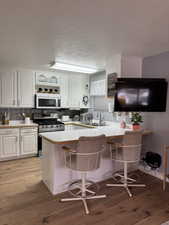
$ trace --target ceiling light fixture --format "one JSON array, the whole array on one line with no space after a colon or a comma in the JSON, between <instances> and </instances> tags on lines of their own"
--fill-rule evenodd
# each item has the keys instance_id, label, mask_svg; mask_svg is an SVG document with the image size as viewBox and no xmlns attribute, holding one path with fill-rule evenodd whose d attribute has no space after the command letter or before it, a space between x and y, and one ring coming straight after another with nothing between
<instances>
[{"instance_id":1,"label":"ceiling light fixture","mask_svg":"<svg viewBox=\"0 0 169 225\"><path fill-rule=\"evenodd\" d=\"M85 73L90 74L98 72L98 70L93 68L84 67L75 65L62 63L58 62L53 63L50 67L52 69L62 70L74 72Z\"/></svg>"}]
</instances>

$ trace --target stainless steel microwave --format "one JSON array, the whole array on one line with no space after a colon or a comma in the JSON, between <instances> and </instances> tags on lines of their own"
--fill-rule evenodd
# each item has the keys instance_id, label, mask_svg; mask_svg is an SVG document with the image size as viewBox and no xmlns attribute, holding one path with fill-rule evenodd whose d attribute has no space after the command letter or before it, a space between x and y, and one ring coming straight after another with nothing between
<instances>
[{"instance_id":1,"label":"stainless steel microwave","mask_svg":"<svg viewBox=\"0 0 169 225\"><path fill-rule=\"evenodd\" d=\"M35 96L35 107L37 108L44 109L42 108L46 109L50 109L59 108L61 107L61 99L59 94L51 94L41 93L37 93Z\"/></svg>"}]
</instances>

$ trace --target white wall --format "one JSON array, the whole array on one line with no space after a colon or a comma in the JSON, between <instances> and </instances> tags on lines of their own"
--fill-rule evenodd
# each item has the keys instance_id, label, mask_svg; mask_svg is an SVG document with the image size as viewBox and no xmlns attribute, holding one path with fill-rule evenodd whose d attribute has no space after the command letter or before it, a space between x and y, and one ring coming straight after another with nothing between
<instances>
[{"instance_id":1,"label":"white wall","mask_svg":"<svg viewBox=\"0 0 169 225\"><path fill-rule=\"evenodd\" d=\"M106 74L115 73L117 73L120 77L121 73L121 65L122 55L120 54L115 54L117 55L112 55L108 60L107 58L106 67Z\"/></svg>"},{"instance_id":2,"label":"white wall","mask_svg":"<svg viewBox=\"0 0 169 225\"><path fill-rule=\"evenodd\" d=\"M142 59L141 57L133 56L124 56L122 57L121 68L121 77L142 77Z\"/></svg>"},{"instance_id":3,"label":"white wall","mask_svg":"<svg viewBox=\"0 0 169 225\"><path fill-rule=\"evenodd\" d=\"M107 60L106 67L106 74L115 73L117 73L118 77L141 77L142 75L142 58L137 56L128 56L120 54L116 54L118 55L114 55Z\"/></svg>"},{"instance_id":4,"label":"white wall","mask_svg":"<svg viewBox=\"0 0 169 225\"><path fill-rule=\"evenodd\" d=\"M144 113L145 127L153 131L153 133L151 137L147 138L146 145L147 150L149 150L162 154L164 144L165 144L169 145L169 90L168 88L167 103L167 107L166 112L156 112ZM168 52L155 56L144 58L143 63L143 77L146 78L150 78L154 77L159 78L165 78L169 81L169 52Z\"/></svg>"}]
</instances>

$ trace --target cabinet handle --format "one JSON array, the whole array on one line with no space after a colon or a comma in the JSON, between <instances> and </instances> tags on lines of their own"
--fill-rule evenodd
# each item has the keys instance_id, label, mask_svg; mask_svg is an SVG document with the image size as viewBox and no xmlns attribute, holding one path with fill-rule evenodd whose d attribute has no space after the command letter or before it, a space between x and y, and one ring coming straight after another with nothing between
<instances>
[{"instance_id":1,"label":"cabinet handle","mask_svg":"<svg viewBox=\"0 0 169 225\"><path fill-rule=\"evenodd\" d=\"M20 136L20 142L22 142L22 136Z\"/></svg>"},{"instance_id":2,"label":"cabinet handle","mask_svg":"<svg viewBox=\"0 0 169 225\"><path fill-rule=\"evenodd\" d=\"M19 99L17 101L19 107L20 103L20 100Z\"/></svg>"},{"instance_id":3,"label":"cabinet handle","mask_svg":"<svg viewBox=\"0 0 169 225\"><path fill-rule=\"evenodd\" d=\"M13 100L13 105L15 105L15 100Z\"/></svg>"},{"instance_id":4,"label":"cabinet handle","mask_svg":"<svg viewBox=\"0 0 169 225\"><path fill-rule=\"evenodd\" d=\"M16 140L17 143L18 141L18 137L17 136L15 140Z\"/></svg>"}]
</instances>

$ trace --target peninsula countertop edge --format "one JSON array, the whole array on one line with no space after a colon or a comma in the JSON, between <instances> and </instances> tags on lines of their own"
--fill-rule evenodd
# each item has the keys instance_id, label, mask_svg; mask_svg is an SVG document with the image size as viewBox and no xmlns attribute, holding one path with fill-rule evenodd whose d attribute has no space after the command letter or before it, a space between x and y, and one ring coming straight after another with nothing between
<instances>
[{"instance_id":1,"label":"peninsula countertop edge","mask_svg":"<svg viewBox=\"0 0 169 225\"><path fill-rule=\"evenodd\" d=\"M127 130L132 130L130 129L115 128L111 126L105 126L103 127L89 128L85 127L87 128L83 130L79 130L63 131L55 132L41 133L40 135L46 140L54 144L67 144L71 143L76 142L78 141L79 137L84 136L95 136L103 134L109 139L110 138L118 138L122 137ZM143 129L143 136L152 134L152 131L145 129Z\"/></svg>"}]
</instances>

